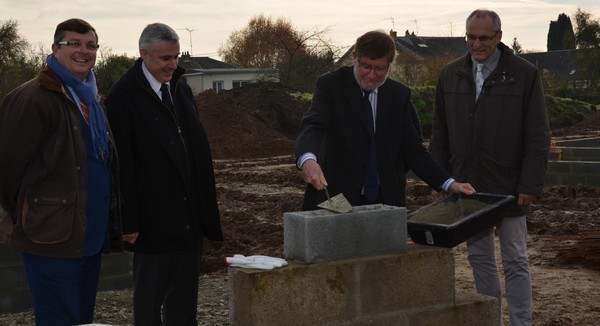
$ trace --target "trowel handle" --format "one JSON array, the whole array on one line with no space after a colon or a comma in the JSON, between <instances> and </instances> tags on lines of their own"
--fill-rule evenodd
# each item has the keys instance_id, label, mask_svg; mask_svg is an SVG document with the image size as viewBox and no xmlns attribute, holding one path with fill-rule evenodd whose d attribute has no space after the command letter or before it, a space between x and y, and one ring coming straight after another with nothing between
<instances>
[{"instance_id":1,"label":"trowel handle","mask_svg":"<svg viewBox=\"0 0 600 326\"><path fill-rule=\"evenodd\" d=\"M324 190L326 194L327 200L330 200L331 199L326 186L324 186Z\"/></svg>"}]
</instances>

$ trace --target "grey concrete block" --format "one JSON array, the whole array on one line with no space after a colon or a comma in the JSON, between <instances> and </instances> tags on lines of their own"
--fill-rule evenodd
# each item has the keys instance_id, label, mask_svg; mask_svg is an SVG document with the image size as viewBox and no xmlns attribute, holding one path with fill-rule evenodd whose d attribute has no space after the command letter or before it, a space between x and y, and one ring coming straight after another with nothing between
<instances>
[{"instance_id":1,"label":"grey concrete block","mask_svg":"<svg viewBox=\"0 0 600 326\"><path fill-rule=\"evenodd\" d=\"M27 288L14 288L12 289L5 290L0 291L0 313L14 313L23 311L32 308L32 303L31 298L29 292Z\"/></svg>"},{"instance_id":2,"label":"grey concrete block","mask_svg":"<svg viewBox=\"0 0 600 326\"><path fill-rule=\"evenodd\" d=\"M572 161L550 161L549 160L548 165L547 173L564 174L570 174L572 169L571 165Z\"/></svg>"},{"instance_id":3,"label":"grey concrete block","mask_svg":"<svg viewBox=\"0 0 600 326\"><path fill-rule=\"evenodd\" d=\"M133 277L131 268L133 256L133 254L129 252L124 252L122 253L112 253L103 255L100 275L98 287L99 291L128 288L133 287Z\"/></svg>"},{"instance_id":4,"label":"grey concrete block","mask_svg":"<svg viewBox=\"0 0 600 326\"><path fill-rule=\"evenodd\" d=\"M22 311L32 307L26 276L20 256L20 254L8 246L0 247L0 251L5 252L0 257L9 261L0 260L0 313L12 313ZM115 254L103 255L98 290L105 290L120 289L132 287L133 282L130 265L132 257L132 253L113 253Z\"/></svg>"},{"instance_id":5,"label":"grey concrete block","mask_svg":"<svg viewBox=\"0 0 600 326\"><path fill-rule=\"evenodd\" d=\"M3 264L13 264L17 265L21 264L21 253L17 251L13 248L11 246L7 245L4 243L0 242L0 262Z\"/></svg>"},{"instance_id":6,"label":"grey concrete block","mask_svg":"<svg viewBox=\"0 0 600 326\"><path fill-rule=\"evenodd\" d=\"M591 147L562 147L563 156L562 160L573 161L591 161L596 162L600 161L600 148L596 147L597 148Z\"/></svg>"},{"instance_id":7,"label":"grey concrete block","mask_svg":"<svg viewBox=\"0 0 600 326\"><path fill-rule=\"evenodd\" d=\"M102 256L101 275L104 276L124 275L128 275L133 272L131 271L132 266L133 254L129 252L124 252L122 253L117 253L105 254Z\"/></svg>"},{"instance_id":8,"label":"grey concrete block","mask_svg":"<svg viewBox=\"0 0 600 326\"><path fill-rule=\"evenodd\" d=\"M309 263L321 261L332 261L365 256L395 253L400 253L406 250L407 233L406 226L406 208L378 204L378 205L355 206L350 213L336 213L325 210L320 210L300 212L290 212L284 213L284 258Z\"/></svg>"},{"instance_id":9,"label":"grey concrete block","mask_svg":"<svg viewBox=\"0 0 600 326\"><path fill-rule=\"evenodd\" d=\"M19 288L27 289L28 284L27 283L25 272L23 266L4 266L0 267L0 291L15 289L21 289Z\"/></svg>"},{"instance_id":10,"label":"grey concrete block","mask_svg":"<svg viewBox=\"0 0 600 326\"><path fill-rule=\"evenodd\" d=\"M582 161L580 162L574 162L573 165L573 174L578 175L588 175L592 176L596 175L600 175L600 162Z\"/></svg>"},{"instance_id":11,"label":"grey concrete block","mask_svg":"<svg viewBox=\"0 0 600 326\"><path fill-rule=\"evenodd\" d=\"M357 264L360 289L360 300L361 313L370 316L392 311L412 309L443 304L453 304L455 297L455 279L454 258L452 250L420 245L411 245L406 254L398 255L381 256L376 260L361 259Z\"/></svg>"},{"instance_id":12,"label":"grey concrete block","mask_svg":"<svg viewBox=\"0 0 600 326\"><path fill-rule=\"evenodd\" d=\"M586 179L586 185L597 187L600 187L600 175L596 175L598 176L588 176Z\"/></svg>"},{"instance_id":13,"label":"grey concrete block","mask_svg":"<svg viewBox=\"0 0 600 326\"><path fill-rule=\"evenodd\" d=\"M492 297L475 293L462 293L456 295L456 309L454 314L457 316L457 319L462 321L462 325L484 326L485 325L494 326L500 324L500 319L501 317L498 312L498 300L494 297Z\"/></svg>"},{"instance_id":14,"label":"grey concrete block","mask_svg":"<svg viewBox=\"0 0 600 326\"><path fill-rule=\"evenodd\" d=\"M551 186L552 185L560 185L560 175L556 174L546 174L544 183L547 185Z\"/></svg>"},{"instance_id":15,"label":"grey concrete block","mask_svg":"<svg viewBox=\"0 0 600 326\"><path fill-rule=\"evenodd\" d=\"M355 307L354 300L358 296L355 280L355 271L352 265L336 262L331 263L305 264L298 262L290 262L288 266L281 268L267 271L250 269L228 268L229 300L229 321L231 325L250 326L257 325L318 325L322 323L332 323L336 320L351 320L355 315Z\"/></svg>"},{"instance_id":16,"label":"grey concrete block","mask_svg":"<svg viewBox=\"0 0 600 326\"><path fill-rule=\"evenodd\" d=\"M386 325L403 326L426 325L498 325L497 307L495 298L474 295L469 297L455 296L454 255L451 249L414 245L403 254L361 257L338 261L309 264L293 261L286 267L270 270L232 268L228 269L229 301L229 321L231 325L251 326L256 325Z\"/></svg>"},{"instance_id":17,"label":"grey concrete block","mask_svg":"<svg viewBox=\"0 0 600 326\"><path fill-rule=\"evenodd\" d=\"M410 326L452 325L477 326L496 326L500 324L496 298L477 294L460 294L456 296L456 304L449 306L439 306L425 310L417 311L409 316Z\"/></svg>"},{"instance_id":18,"label":"grey concrete block","mask_svg":"<svg viewBox=\"0 0 600 326\"><path fill-rule=\"evenodd\" d=\"M591 137L589 138L584 138L568 140L560 140L556 142L557 145L563 147L600 147L600 137Z\"/></svg>"}]
</instances>

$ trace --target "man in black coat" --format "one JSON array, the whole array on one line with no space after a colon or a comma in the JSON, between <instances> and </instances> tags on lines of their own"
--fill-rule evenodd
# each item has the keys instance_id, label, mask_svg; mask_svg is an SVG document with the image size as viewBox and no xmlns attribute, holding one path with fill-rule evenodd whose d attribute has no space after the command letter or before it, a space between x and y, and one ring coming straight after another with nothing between
<instances>
[{"instance_id":1,"label":"man in black coat","mask_svg":"<svg viewBox=\"0 0 600 326\"><path fill-rule=\"evenodd\" d=\"M142 32L139 43L141 57L135 64L110 90L105 101L110 125L115 135L118 152L121 158L121 183L123 198L123 225L127 250L134 251L134 319L136 325L196 325L198 278L198 265L200 261L203 238L219 241L223 240L216 196L214 173L210 149L205 132L199 121L194 96L182 75L184 70L177 65L180 52L179 39L175 31L167 25L156 23L147 26Z\"/></svg>"},{"instance_id":2,"label":"man in black coat","mask_svg":"<svg viewBox=\"0 0 600 326\"><path fill-rule=\"evenodd\" d=\"M434 161L423 145L420 135L414 125L411 116L414 110L410 97L410 89L398 82L387 78L395 55L395 42L390 35L382 31L370 31L358 38L353 51L353 65L322 75L317 81L311 105L303 118L300 132L296 140L295 151L298 168L302 170L303 179L308 184L305 193L303 209L308 210L316 209L318 204L326 199L322 190L326 185L332 194L343 193L352 205L379 203L397 206L405 206L405 176L407 168L411 169L434 189L472 194L474 190L470 185L455 182L443 168Z\"/></svg>"}]
</instances>

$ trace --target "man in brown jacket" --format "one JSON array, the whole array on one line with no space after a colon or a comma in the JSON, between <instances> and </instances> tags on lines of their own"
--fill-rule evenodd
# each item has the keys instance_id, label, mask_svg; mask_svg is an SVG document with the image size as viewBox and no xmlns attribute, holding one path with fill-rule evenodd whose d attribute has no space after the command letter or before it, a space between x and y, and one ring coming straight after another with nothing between
<instances>
[{"instance_id":1,"label":"man in brown jacket","mask_svg":"<svg viewBox=\"0 0 600 326\"><path fill-rule=\"evenodd\" d=\"M8 214L10 229L9 244L21 251L34 308L37 325L75 325L92 323L102 252L122 250L121 226L117 188L117 159L105 116L98 100L95 78L91 70L95 63L99 39L93 27L82 19L70 19L59 24L55 31L52 52L46 59L47 67L35 78L18 87L6 96L0 108L0 205Z\"/></svg>"}]
</instances>

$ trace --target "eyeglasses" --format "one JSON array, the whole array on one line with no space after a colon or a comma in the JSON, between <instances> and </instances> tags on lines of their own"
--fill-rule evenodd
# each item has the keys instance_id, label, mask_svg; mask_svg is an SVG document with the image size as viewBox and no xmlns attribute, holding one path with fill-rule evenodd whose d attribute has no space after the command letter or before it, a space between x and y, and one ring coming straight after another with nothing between
<instances>
[{"instance_id":1,"label":"eyeglasses","mask_svg":"<svg viewBox=\"0 0 600 326\"><path fill-rule=\"evenodd\" d=\"M362 69L366 72L368 71L369 73L372 69L377 74L381 74L386 73L389 69L389 65L381 66L374 66L360 61L360 59L357 59L358 64L360 69Z\"/></svg>"},{"instance_id":2,"label":"eyeglasses","mask_svg":"<svg viewBox=\"0 0 600 326\"><path fill-rule=\"evenodd\" d=\"M68 41L60 41L56 43L59 45L66 45L71 48L77 50L81 49L82 45L81 41L77 40L70 40ZM87 50L92 52L96 52L99 48L99 44L91 42L89 42L84 45Z\"/></svg>"},{"instance_id":3,"label":"eyeglasses","mask_svg":"<svg viewBox=\"0 0 600 326\"><path fill-rule=\"evenodd\" d=\"M480 36L478 37L473 35L467 34L465 38L467 42L472 43L473 43L478 40L479 40L480 43L485 43L490 41L496 37L498 35L499 31L497 31L491 36Z\"/></svg>"}]
</instances>

